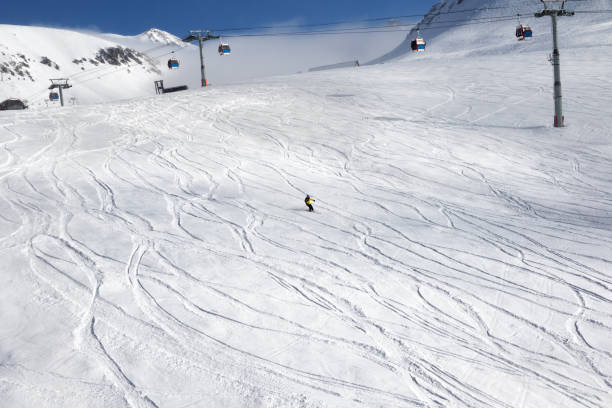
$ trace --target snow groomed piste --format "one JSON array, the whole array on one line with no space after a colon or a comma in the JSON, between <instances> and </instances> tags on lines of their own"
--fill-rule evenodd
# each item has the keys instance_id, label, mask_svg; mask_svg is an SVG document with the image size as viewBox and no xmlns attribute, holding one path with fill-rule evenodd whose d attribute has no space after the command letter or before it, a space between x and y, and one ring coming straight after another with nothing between
<instances>
[{"instance_id":1,"label":"snow groomed piste","mask_svg":"<svg viewBox=\"0 0 612 408\"><path fill-rule=\"evenodd\" d=\"M516 69L516 55L487 49L446 60L435 54L441 39L428 43L428 50L414 58L374 66L319 72L102 105L0 113L0 241L3 283L0 292L0 395L3 407L377 407L607 407L612 405L612 179L612 145L605 119L612 114L608 50L609 26L595 24L580 32L585 39L597 34L601 42L586 50L565 43L563 79L567 128L551 128L551 68L534 41L517 43L511 24L509 35L515 46L537 47L521 53L521 69ZM303 205L306 193L316 197L314 214Z\"/></svg>"}]
</instances>

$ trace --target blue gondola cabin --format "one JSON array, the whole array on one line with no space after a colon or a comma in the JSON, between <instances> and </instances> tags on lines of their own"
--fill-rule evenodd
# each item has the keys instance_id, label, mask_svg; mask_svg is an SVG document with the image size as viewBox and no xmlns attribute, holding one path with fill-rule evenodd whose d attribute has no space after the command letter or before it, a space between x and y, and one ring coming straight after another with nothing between
<instances>
[{"instance_id":1,"label":"blue gondola cabin","mask_svg":"<svg viewBox=\"0 0 612 408\"><path fill-rule=\"evenodd\" d=\"M227 43L221 43L220 45L219 43L218 51L221 56L231 54L231 49L229 44Z\"/></svg>"},{"instance_id":2,"label":"blue gondola cabin","mask_svg":"<svg viewBox=\"0 0 612 408\"><path fill-rule=\"evenodd\" d=\"M56 92L50 92L49 96L49 100L51 101L55 101L59 100L59 94Z\"/></svg>"},{"instance_id":3,"label":"blue gondola cabin","mask_svg":"<svg viewBox=\"0 0 612 408\"><path fill-rule=\"evenodd\" d=\"M532 31L530 27L530 26L519 25L516 29L516 36L519 41L527 39L532 37Z\"/></svg>"},{"instance_id":4,"label":"blue gondola cabin","mask_svg":"<svg viewBox=\"0 0 612 408\"><path fill-rule=\"evenodd\" d=\"M168 60L168 68L171 69L175 68L179 68L179 63L177 59L176 59L173 58Z\"/></svg>"},{"instance_id":5,"label":"blue gondola cabin","mask_svg":"<svg viewBox=\"0 0 612 408\"><path fill-rule=\"evenodd\" d=\"M425 51L426 45L426 44L425 40L421 37L417 37L411 41L411 47L412 51L418 52L422 52Z\"/></svg>"}]
</instances>

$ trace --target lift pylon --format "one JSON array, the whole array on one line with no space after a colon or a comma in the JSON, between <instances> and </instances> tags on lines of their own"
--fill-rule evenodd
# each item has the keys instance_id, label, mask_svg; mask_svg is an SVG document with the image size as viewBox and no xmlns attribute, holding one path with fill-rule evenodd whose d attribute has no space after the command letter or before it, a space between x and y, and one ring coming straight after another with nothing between
<instances>
[{"instance_id":1,"label":"lift pylon","mask_svg":"<svg viewBox=\"0 0 612 408\"><path fill-rule=\"evenodd\" d=\"M545 9L534 14L537 19L546 16L550 16L552 20L553 50L551 61L554 72L554 104L555 108L554 121L554 127L564 127L564 118L562 110L562 95L561 88L560 65L560 55L558 47L557 28L557 17L564 16L573 16L575 12L565 10L565 6L566 0L541 0ZM553 3L559 6L558 8L548 8L549 4L546 3Z\"/></svg>"},{"instance_id":2,"label":"lift pylon","mask_svg":"<svg viewBox=\"0 0 612 408\"><path fill-rule=\"evenodd\" d=\"M220 36L211 35L209 30L190 30L190 35L183 39L182 41L187 42L191 42L197 40L199 45L200 56L201 68L201 86L203 87L207 86L207 82L205 72L205 68L203 50L203 42L214 39L218 39Z\"/></svg>"},{"instance_id":3,"label":"lift pylon","mask_svg":"<svg viewBox=\"0 0 612 408\"><path fill-rule=\"evenodd\" d=\"M59 78L61 79L50 79L51 83L51 84L48 89L50 90L55 89L59 89L60 102L62 107L64 106L63 89L67 89L72 87L72 85L68 84L68 79L64 78Z\"/></svg>"}]
</instances>

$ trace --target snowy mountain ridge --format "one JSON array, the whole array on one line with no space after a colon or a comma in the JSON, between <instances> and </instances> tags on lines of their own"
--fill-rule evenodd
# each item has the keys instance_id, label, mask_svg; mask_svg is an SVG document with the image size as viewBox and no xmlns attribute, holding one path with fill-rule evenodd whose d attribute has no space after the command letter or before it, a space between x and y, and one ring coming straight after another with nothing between
<instances>
[{"instance_id":1,"label":"snowy mountain ridge","mask_svg":"<svg viewBox=\"0 0 612 408\"><path fill-rule=\"evenodd\" d=\"M120 42L110 41L95 34L53 28L6 25L0 25L0 98L16 97L28 100L31 105L38 106L48 103L47 95L50 78L69 78L74 86L68 92L73 98L87 102L103 101L109 98L118 99L148 94L143 90L149 90L154 79L158 79L162 74L160 62L152 59L147 55ZM155 31L156 38L161 39L161 32ZM149 47L157 45L149 39ZM164 38L171 40L170 34Z\"/></svg>"},{"instance_id":2,"label":"snowy mountain ridge","mask_svg":"<svg viewBox=\"0 0 612 408\"><path fill-rule=\"evenodd\" d=\"M179 38L165 31L156 28L152 28L147 31L135 37L148 40L154 43L158 43L166 45L173 45L181 47L185 47L187 44L185 43Z\"/></svg>"}]
</instances>

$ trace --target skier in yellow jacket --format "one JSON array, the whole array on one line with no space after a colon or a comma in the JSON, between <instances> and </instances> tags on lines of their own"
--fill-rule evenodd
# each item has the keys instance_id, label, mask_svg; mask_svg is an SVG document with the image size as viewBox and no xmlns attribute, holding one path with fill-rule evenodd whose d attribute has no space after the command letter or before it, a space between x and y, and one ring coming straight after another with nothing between
<instances>
[{"instance_id":1,"label":"skier in yellow jacket","mask_svg":"<svg viewBox=\"0 0 612 408\"><path fill-rule=\"evenodd\" d=\"M315 200L314 198L307 195L304 201L307 206L309 210L309 212L313 212L314 210L313 205L312 207L312 202L316 201Z\"/></svg>"}]
</instances>

